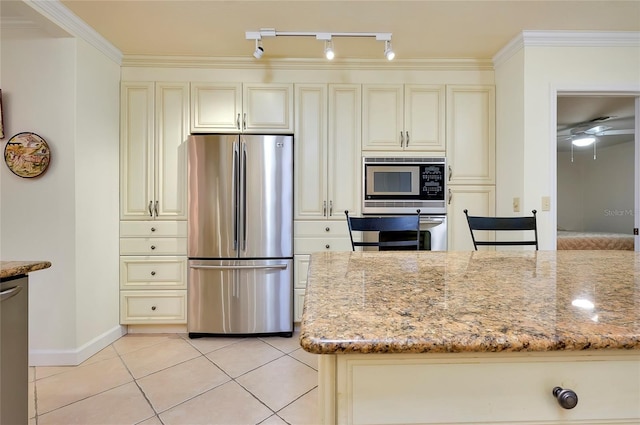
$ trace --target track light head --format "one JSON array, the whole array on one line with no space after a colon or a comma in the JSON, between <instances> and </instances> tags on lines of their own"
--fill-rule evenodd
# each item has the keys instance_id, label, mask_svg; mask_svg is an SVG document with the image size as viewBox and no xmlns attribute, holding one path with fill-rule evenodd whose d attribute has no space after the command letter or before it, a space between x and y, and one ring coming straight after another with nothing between
<instances>
[{"instance_id":1,"label":"track light head","mask_svg":"<svg viewBox=\"0 0 640 425\"><path fill-rule=\"evenodd\" d=\"M333 49L333 45L331 40L327 40L326 42L325 40L325 47L324 51L326 59L331 60L333 60L335 56L335 53Z\"/></svg>"},{"instance_id":2,"label":"track light head","mask_svg":"<svg viewBox=\"0 0 640 425\"><path fill-rule=\"evenodd\" d=\"M394 59L395 58L395 54L392 48L390 39L385 41L385 46L384 55L386 58L386 59L390 61Z\"/></svg>"},{"instance_id":3,"label":"track light head","mask_svg":"<svg viewBox=\"0 0 640 425\"><path fill-rule=\"evenodd\" d=\"M253 55L256 59L260 59L263 55L264 51L264 49L261 44L260 40L256 39L256 48L253 54Z\"/></svg>"}]
</instances>

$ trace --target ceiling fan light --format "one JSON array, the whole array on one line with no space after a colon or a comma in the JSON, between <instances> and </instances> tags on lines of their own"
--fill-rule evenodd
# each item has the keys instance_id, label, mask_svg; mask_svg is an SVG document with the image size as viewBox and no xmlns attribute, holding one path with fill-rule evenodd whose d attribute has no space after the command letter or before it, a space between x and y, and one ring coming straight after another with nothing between
<instances>
[{"instance_id":1,"label":"ceiling fan light","mask_svg":"<svg viewBox=\"0 0 640 425\"><path fill-rule=\"evenodd\" d=\"M596 137L594 136L583 136L585 137L574 138L576 139L572 140L572 144L575 146L581 147L588 146L592 144L596 141Z\"/></svg>"}]
</instances>

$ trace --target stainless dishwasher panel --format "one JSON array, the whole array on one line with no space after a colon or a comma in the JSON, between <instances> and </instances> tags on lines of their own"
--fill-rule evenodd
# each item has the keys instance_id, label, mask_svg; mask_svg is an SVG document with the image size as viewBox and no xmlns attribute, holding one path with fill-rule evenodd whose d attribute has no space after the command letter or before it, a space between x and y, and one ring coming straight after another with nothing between
<instances>
[{"instance_id":1,"label":"stainless dishwasher panel","mask_svg":"<svg viewBox=\"0 0 640 425\"><path fill-rule=\"evenodd\" d=\"M17 278L0 281L0 424L4 425L23 424L28 424L28 283L28 277L25 275Z\"/></svg>"},{"instance_id":2,"label":"stainless dishwasher panel","mask_svg":"<svg viewBox=\"0 0 640 425\"><path fill-rule=\"evenodd\" d=\"M199 334L242 335L279 334L290 336L293 331L293 259L274 259L272 260L189 260L188 297L188 331L191 338Z\"/></svg>"}]
</instances>

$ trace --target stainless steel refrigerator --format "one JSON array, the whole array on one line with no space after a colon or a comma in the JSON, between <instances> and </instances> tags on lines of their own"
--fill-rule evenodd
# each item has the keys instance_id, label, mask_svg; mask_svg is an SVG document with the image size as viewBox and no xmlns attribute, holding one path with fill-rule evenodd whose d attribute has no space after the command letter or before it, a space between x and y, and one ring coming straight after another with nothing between
<instances>
[{"instance_id":1,"label":"stainless steel refrigerator","mask_svg":"<svg viewBox=\"0 0 640 425\"><path fill-rule=\"evenodd\" d=\"M189 336L193 338L209 334L232 335L255 335L276 334L291 336L293 328L293 137L289 135L210 135L190 135L187 141L188 173L188 319L187 324Z\"/></svg>"}]
</instances>

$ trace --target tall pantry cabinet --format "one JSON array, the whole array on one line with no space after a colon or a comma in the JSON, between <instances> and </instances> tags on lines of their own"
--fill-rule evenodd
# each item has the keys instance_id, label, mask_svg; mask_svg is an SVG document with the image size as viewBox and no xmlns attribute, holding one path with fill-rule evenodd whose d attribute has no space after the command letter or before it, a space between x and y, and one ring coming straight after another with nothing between
<instances>
[{"instance_id":1,"label":"tall pantry cabinet","mask_svg":"<svg viewBox=\"0 0 640 425\"><path fill-rule=\"evenodd\" d=\"M185 187L186 183L186 154L183 143L189 133L189 84L180 82L121 82L121 134L120 159L121 163L120 248L120 320L122 324L186 324L187 208Z\"/></svg>"},{"instance_id":2,"label":"tall pantry cabinet","mask_svg":"<svg viewBox=\"0 0 640 425\"><path fill-rule=\"evenodd\" d=\"M310 254L319 251L351 251L351 245L344 210L356 215L360 214L361 156L361 135L360 131L361 113L361 86L357 84L301 84L295 86L295 172L296 198L294 210L294 320L300 322Z\"/></svg>"},{"instance_id":3,"label":"tall pantry cabinet","mask_svg":"<svg viewBox=\"0 0 640 425\"><path fill-rule=\"evenodd\" d=\"M470 215L495 216L495 86L472 86L452 85L447 87L447 122L446 149L448 172L447 214L448 220L448 250L474 250L464 210L468 208Z\"/></svg>"}]
</instances>

